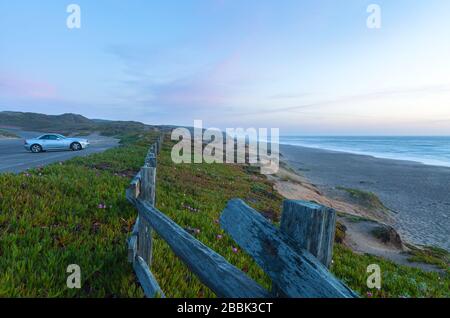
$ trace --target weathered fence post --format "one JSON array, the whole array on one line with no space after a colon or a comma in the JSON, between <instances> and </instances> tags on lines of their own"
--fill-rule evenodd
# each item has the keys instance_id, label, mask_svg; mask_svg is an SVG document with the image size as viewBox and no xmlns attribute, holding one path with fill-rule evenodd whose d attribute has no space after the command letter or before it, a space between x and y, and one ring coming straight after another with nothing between
<instances>
[{"instance_id":1,"label":"weathered fence post","mask_svg":"<svg viewBox=\"0 0 450 318\"><path fill-rule=\"evenodd\" d=\"M285 200L283 204L283 209L281 221L280 230L289 236L296 246L290 246L295 250L302 249L306 249L320 261L324 265L329 268L332 258L333 246L336 221L336 214L335 210L311 202L291 200Z\"/></svg>"},{"instance_id":2,"label":"weathered fence post","mask_svg":"<svg viewBox=\"0 0 450 318\"><path fill-rule=\"evenodd\" d=\"M156 158L155 153L149 152L145 161L145 165L141 169L140 176L141 174L141 191L139 197L142 200L147 202L153 206L155 202L156 174ZM152 261L152 230L149 224L143 217L139 217L138 242L138 256L141 256L142 258L148 265L150 268Z\"/></svg>"},{"instance_id":3,"label":"weathered fence post","mask_svg":"<svg viewBox=\"0 0 450 318\"><path fill-rule=\"evenodd\" d=\"M138 247L137 249L138 243L139 216L137 218L128 242L128 261L133 264L135 263ZM135 197L134 195L133 193L133 197Z\"/></svg>"},{"instance_id":4,"label":"weathered fence post","mask_svg":"<svg viewBox=\"0 0 450 318\"><path fill-rule=\"evenodd\" d=\"M148 265L150 268L152 261L152 230L150 226L146 221L144 218L140 217L138 235L138 256L142 257L142 258Z\"/></svg>"},{"instance_id":5,"label":"weathered fence post","mask_svg":"<svg viewBox=\"0 0 450 318\"><path fill-rule=\"evenodd\" d=\"M295 245L290 247L297 251L301 249L305 249L313 255L323 264L328 268L331 264L333 245L335 230L336 214L334 210L320 205L305 201L289 200L283 201L283 207L280 230L290 237ZM277 285L272 285L272 294L276 296L283 296Z\"/></svg>"},{"instance_id":6,"label":"weathered fence post","mask_svg":"<svg viewBox=\"0 0 450 318\"><path fill-rule=\"evenodd\" d=\"M158 155L161 151L163 142L164 142L164 136L165 135L161 134L158 141Z\"/></svg>"},{"instance_id":7,"label":"weathered fence post","mask_svg":"<svg viewBox=\"0 0 450 318\"><path fill-rule=\"evenodd\" d=\"M137 198L139 197L141 190L141 178L140 171L134 178L131 183L130 185L130 189L132 192L134 197Z\"/></svg>"},{"instance_id":8,"label":"weathered fence post","mask_svg":"<svg viewBox=\"0 0 450 318\"><path fill-rule=\"evenodd\" d=\"M139 198L152 204L153 206L155 203L155 199L156 177L156 155L153 153L149 153L145 161L145 165L141 169L141 190Z\"/></svg>"},{"instance_id":9,"label":"weathered fence post","mask_svg":"<svg viewBox=\"0 0 450 318\"><path fill-rule=\"evenodd\" d=\"M145 162L147 163L150 159L152 156L156 156L158 155L156 143L154 143L150 145L149 150L146 157Z\"/></svg>"}]
</instances>

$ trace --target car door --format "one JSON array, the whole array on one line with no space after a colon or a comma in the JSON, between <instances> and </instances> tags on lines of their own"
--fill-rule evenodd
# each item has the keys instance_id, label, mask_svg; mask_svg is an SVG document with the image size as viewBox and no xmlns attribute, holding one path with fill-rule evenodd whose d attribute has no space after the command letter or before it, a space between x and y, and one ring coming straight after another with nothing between
<instances>
[{"instance_id":1,"label":"car door","mask_svg":"<svg viewBox=\"0 0 450 318\"><path fill-rule=\"evenodd\" d=\"M48 138L46 142L47 144L47 149L53 149L51 150L60 149L62 148L62 143L58 137L59 136L53 135L48 135Z\"/></svg>"},{"instance_id":2,"label":"car door","mask_svg":"<svg viewBox=\"0 0 450 318\"><path fill-rule=\"evenodd\" d=\"M48 135L44 135L39 138L39 143L41 146L43 150L47 150L49 149L48 145L49 147L49 137Z\"/></svg>"},{"instance_id":3,"label":"car door","mask_svg":"<svg viewBox=\"0 0 450 318\"><path fill-rule=\"evenodd\" d=\"M58 145L59 149L63 149L66 150L70 149L70 143L71 143L70 139L67 138L63 136L58 136Z\"/></svg>"}]
</instances>

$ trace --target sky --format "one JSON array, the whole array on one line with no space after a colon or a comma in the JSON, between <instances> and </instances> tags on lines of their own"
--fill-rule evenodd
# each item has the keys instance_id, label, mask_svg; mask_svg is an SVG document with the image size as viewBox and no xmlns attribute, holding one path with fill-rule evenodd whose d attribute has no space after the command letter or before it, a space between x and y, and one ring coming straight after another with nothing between
<instances>
[{"instance_id":1,"label":"sky","mask_svg":"<svg viewBox=\"0 0 450 318\"><path fill-rule=\"evenodd\" d=\"M450 1L446 0L199 0L68 0L16 1L0 0L0 110L27 111L51 114L78 113L91 118L140 121L150 124L192 125L195 119L203 120L205 127L232 128L279 128L282 135L450 135ZM67 6L73 2L81 7L81 29L69 29L66 24ZM371 3L381 7L381 29L368 28L366 22L370 14L366 10Z\"/></svg>"}]
</instances>

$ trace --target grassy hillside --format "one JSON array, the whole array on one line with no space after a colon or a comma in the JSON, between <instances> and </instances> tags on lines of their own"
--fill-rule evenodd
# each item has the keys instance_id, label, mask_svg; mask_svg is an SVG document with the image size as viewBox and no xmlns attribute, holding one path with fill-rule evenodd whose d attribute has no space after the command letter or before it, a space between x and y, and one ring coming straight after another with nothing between
<instances>
[{"instance_id":1,"label":"grassy hillside","mask_svg":"<svg viewBox=\"0 0 450 318\"><path fill-rule=\"evenodd\" d=\"M77 297L142 297L143 293L136 281L131 267L127 262L126 239L133 226L137 212L125 199L124 192L131 178L138 170L142 164L152 137L150 133L139 137L128 136L121 147L87 157L81 158L16 175L10 174L0 175L0 267L2 271L0 278L0 296ZM198 238L266 287L270 288L270 281L248 255L240 250L229 236L221 230L217 220L227 201L235 197L241 198L275 222L279 219L282 198L274 191L271 183L255 169L240 165L204 164L173 164L170 158L171 143L167 141L158 160L157 183L157 207ZM397 265L376 257L355 254L340 244L336 244L332 271L363 296L380 297L450 297L450 281L448 273L427 273L417 269ZM157 235L155 239L153 271L166 295L170 297L210 297L214 296L179 260ZM382 290L374 292L365 287L367 264L379 263L382 270ZM71 290L66 288L67 266L74 263L80 265L82 272L82 290Z\"/></svg>"},{"instance_id":2,"label":"grassy hillside","mask_svg":"<svg viewBox=\"0 0 450 318\"><path fill-rule=\"evenodd\" d=\"M80 115L74 114L50 115L30 113L5 111L0 113L0 125L16 126L26 130L60 133L67 135L73 133L81 135L97 131L106 136L114 136L125 133L140 131L146 131L152 129L152 127L139 122L127 121L92 120Z\"/></svg>"}]
</instances>

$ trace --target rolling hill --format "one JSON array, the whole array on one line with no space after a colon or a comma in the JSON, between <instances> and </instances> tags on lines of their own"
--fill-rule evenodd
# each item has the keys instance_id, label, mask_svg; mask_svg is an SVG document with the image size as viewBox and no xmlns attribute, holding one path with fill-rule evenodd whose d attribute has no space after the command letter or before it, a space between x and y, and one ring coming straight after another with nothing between
<instances>
[{"instance_id":1,"label":"rolling hill","mask_svg":"<svg viewBox=\"0 0 450 318\"><path fill-rule=\"evenodd\" d=\"M0 114L0 126L17 127L25 130L60 133L68 135L73 134L87 134L95 131L108 136L112 136L129 132L145 131L154 130L156 127L133 121L114 121L90 119L78 114L68 113L60 115L50 115L27 112L2 111Z\"/></svg>"}]
</instances>

